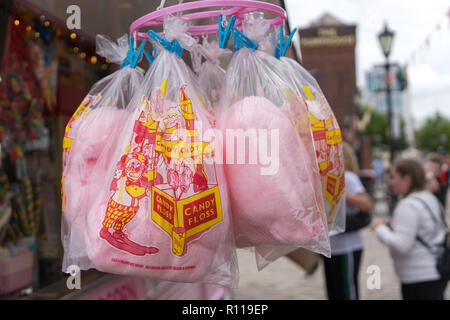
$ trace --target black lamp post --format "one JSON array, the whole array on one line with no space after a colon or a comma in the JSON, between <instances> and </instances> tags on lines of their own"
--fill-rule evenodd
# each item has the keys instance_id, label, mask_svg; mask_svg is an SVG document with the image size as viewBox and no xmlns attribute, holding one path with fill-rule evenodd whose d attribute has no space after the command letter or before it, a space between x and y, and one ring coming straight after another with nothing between
<instances>
[{"instance_id":1,"label":"black lamp post","mask_svg":"<svg viewBox=\"0 0 450 320\"><path fill-rule=\"evenodd\" d=\"M394 158L394 142L392 132L393 126L392 103L391 88L389 80L389 73L390 69L389 56L391 52L394 35L393 31L389 30L387 24L385 24L384 29L378 36L379 42L386 59L385 70L386 68L386 90L388 113L388 118L389 134L388 138L391 163L393 162Z\"/></svg>"}]
</instances>

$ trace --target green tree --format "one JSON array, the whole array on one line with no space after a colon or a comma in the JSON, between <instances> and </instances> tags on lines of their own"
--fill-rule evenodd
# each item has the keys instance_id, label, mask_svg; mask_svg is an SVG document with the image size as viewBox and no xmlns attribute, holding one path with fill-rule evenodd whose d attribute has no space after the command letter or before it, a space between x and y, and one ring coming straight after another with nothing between
<instances>
[{"instance_id":1,"label":"green tree","mask_svg":"<svg viewBox=\"0 0 450 320\"><path fill-rule=\"evenodd\" d=\"M431 151L438 152L443 151L450 152L450 120L442 115L438 112L432 117L427 119L423 126L416 132L417 145L420 150L427 151Z\"/></svg>"},{"instance_id":2,"label":"green tree","mask_svg":"<svg viewBox=\"0 0 450 320\"><path fill-rule=\"evenodd\" d=\"M388 124L387 117L386 113L379 111L375 109L370 109L367 107L362 107L361 110L362 114L366 113L368 110L371 114L370 121L366 127L364 132L370 139L373 146L388 145Z\"/></svg>"},{"instance_id":3,"label":"green tree","mask_svg":"<svg viewBox=\"0 0 450 320\"><path fill-rule=\"evenodd\" d=\"M362 106L360 110L360 118L367 112L371 113L370 121L367 125L364 130L364 134L368 135L373 146L378 147L389 144L388 138L389 134L389 130L387 113L366 106ZM394 141L396 150L402 150L407 148L408 144L406 140L405 129L405 124L404 119L401 119L401 137L398 141Z\"/></svg>"}]
</instances>

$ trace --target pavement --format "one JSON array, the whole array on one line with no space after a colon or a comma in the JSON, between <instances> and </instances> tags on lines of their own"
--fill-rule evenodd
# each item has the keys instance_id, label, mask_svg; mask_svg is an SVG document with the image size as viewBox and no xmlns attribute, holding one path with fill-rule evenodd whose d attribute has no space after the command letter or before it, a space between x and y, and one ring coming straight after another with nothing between
<instances>
[{"instance_id":1,"label":"pavement","mask_svg":"<svg viewBox=\"0 0 450 320\"><path fill-rule=\"evenodd\" d=\"M233 292L233 299L244 300L327 300L324 277L325 279L322 261L314 274L309 275L299 266L287 258L283 257L274 262L261 271L257 271L254 253L248 250L238 249L238 256L240 275L239 288ZM360 300L401 300L400 285L395 273L388 249L378 241L375 235L368 227L361 231L364 242L364 248L359 275ZM384 188L375 188L375 200L374 217L387 217L389 209L386 201ZM374 288L370 285L373 273L373 269L369 266L378 266L380 274L380 288ZM450 284L446 292L446 299L450 301ZM449 209L446 216L450 217Z\"/></svg>"}]
</instances>

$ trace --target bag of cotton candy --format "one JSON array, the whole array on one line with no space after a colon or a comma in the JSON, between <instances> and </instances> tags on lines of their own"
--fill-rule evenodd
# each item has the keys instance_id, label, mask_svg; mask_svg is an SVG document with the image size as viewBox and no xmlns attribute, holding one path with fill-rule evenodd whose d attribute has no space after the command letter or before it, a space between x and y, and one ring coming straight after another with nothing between
<instances>
[{"instance_id":1,"label":"bag of cotton candy","mask_svg":"<svg viewBox=\"0 0 450 320\"><path fill-rule=\"evenodd\" d=\"M86 251L92 268L105 272L179 282L208 282L234 287L237 279L236 258L226 183L223 171L213 161L214 150L206 134L211 128L203 94L197 83L196 77L181 58L183 48L188 49L196 43L187 32L189 25L180 17L166 16L164 22L164 35L159 35L152 31L148 33L157 48L157 56L127 108L129 115L124 121L124 126L114 144L113 152L100 157L97 165L106 179L99 181L95 198L84 220L84 234L87 244Z\"/></svg>"},{"instance_id":2,"label":"bag of cotton candy","mask_svg":"<svg viewBox=\"0 0 450 320\"><path fill-rule=\"evenodd\" d=\"M224 138L224 149L223 164L229 189L236 243L238 247L254 247L258 256L265 257L266 252L278 257L287 252L276 255L271 248L290 249L300 247L330 256L330 245L319 172L314 152L313 140L308 126L302 127L304 123L308 124L304 107L299 99L295 99L294 88L277 74L267 62L268 53L258 49L258 44L265 36L270 27L264 17L258 13L246 14L243 24L243 32L233 28L235 53L228 67L221 96L218 126ZM296 116L299 111L304 110L302 121Z\"/></svg>"},{"instance_id":3,"label":"bag of cotton candy","mask_svg":"<svg viewBox=\"0 0 450 320\"><path fill-rule=\"evenodd\" d=\"M124 35L115 42L102 35L98 35L96 39L96 49L98 54L116 64L122 64L123 68L113 73L94 84L67 124L63 141L62 194L62 238L64 250L63 271L73 264L81 266L86 263L85 242L81 231L84 227L84 217L98 191L95 187L105 179L104 171L100 169L95 169L100 155L104 153L106 157L111 157L113 151L111 142L117 139L124 119L129 114L126 107L143 80L143 74L127 61L127 54L130 49L128 36Z\"/></svg>"}]
</instances>

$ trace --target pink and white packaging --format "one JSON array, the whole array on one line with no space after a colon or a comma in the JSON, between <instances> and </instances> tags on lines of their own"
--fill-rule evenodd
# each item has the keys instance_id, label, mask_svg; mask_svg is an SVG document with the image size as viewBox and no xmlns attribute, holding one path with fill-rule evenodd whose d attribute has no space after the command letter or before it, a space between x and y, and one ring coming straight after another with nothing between
<instances>
[{"instance_id":1,"label":"pink and white packaging","mask_svg":"<svg viewBox=\"0 0 450 320\"><path fill-rule=\"evenodd\" d=\"M293 117L298 133L304 141L313 140L312 151L315 155L321 179L321 185L329 233L333 235L343 232L345 228L345 200L343 196L345 189L344 168L342 146L342 137L338 123L331 108L317 82L312 75L295 60L285 57L274 59L275 47L279 42L280 29L276 27L274 32L262 37L264 30L264 22L256 19L257 29L261 30L258 51L263 51L269 54L260 56L268 67L282 79L288 83L294 91L286 90L287 96L291 101L296 101L295 106L292 110Z\"/></svg>"},{"instance_id":2,"label":"pink and white packaging","mask_svg":"<svg viewBox=\"0 0 450 320\"><path fill-rule=\"evenodd\" d=\"M342 147L342 137L339 125L334 114L319 85L309 72L296 61L287 57L281 57L280 63L277 67L286 77L292 79L287 81L291 83L300 99L302 99L307 109L309 119L314 142L314 146L321 177L321 183L324 196L324 202L330 235L334 235L345 231L345 199L344 194L345 190L344 167L344 163Z\"/></svg>"},{"instance_id":3,"label":"pink and white packaging","mask_svg":"<svg viewBox=\"0 0 450 320\"><path fill-rule=\"evenodd\" d=\"M205 39L202 45L198 50L204 56L206 60L201 66L198 73L199 84L203 89L212 105L213 110L217 109L220 101L220 94L225 77L225 70L220 65L220 58L229 57L232 52L228 49L221 49L217 41L209 42Z\"/></svg>"},{"instance_id":4,"label":"pink and white packaging","mask_svg":"<svg viewBox=\"0 0 450 320\"><path fill-rule=\"evenodd\" d=\"M97 162L101 154L111 157L112 142L116 140L124 123L124 118L128 117L129 113L126 108L134 93L140 85L143 79L143 73L127 66L95 83L66 126L63 144L62 197L63 204L62 239L64 249L63 270L74 263L82 266L88 264L85 246L85 240L81 235L85 226L81 222L98 191L97 186L107 178L102 171L96 170ZM128 36L124 35L115 43L104 36L97 35L97 53L107 58L113 63L121 64L127 55L128 47Z\"/></svg>"},{"instance_id":5,"label":"pink and white packaging","mask_svg":"<svg viewBox=\"0 0 450 320\"><path fill-rule=\"evenodd\" d=\"M143 277L164 281L213 283L231 287L237 286L237 263L225 176L222 169L213 163L214 149L204 133L212 128L202 92L198 87L195 77L184 62L173 53L160 48L156 58L146 75L140 87L127 107L128 117L122 119L123 125L115 141L111 142L111 153L102 153L96 164L94 171L107 178L92 181L97 191L82 220L78 221L78 233L85 241L86 263L82 269L94 268L104 272ZM186 36L183 19L170 17L165 18L165 37L170 41L177 39L183 47L188 47L191 38Z\"/></svg>"},{"instance_id":6,"label":"pink and white packaging","mask_svg":"<svg viewBox=\"0 0 450 320\"><path fill-rule=\"evenodd\" d=\"M296 98L294 88L275 72L267 62L269 55L265 52L244 47L235 53L228 67L221 98L218 126L226 141L225 145L224 166L229 189L237 247L255 247L257 258L268 258L262 264L258 259L257 265L259 269L297 247L302 247L329 256L330 246L319 172L314 152L313 142L304 105ZM255 42L264 35L268 28L256 15L248 15L244 23L244 33ZM239 154L246 160L238 164ZM238 139L246 142L239 147ZM231 159L230 154L237 155L237 159ZM238 136L230 139L230 133Z\"/></svg>"}]
</instances>

